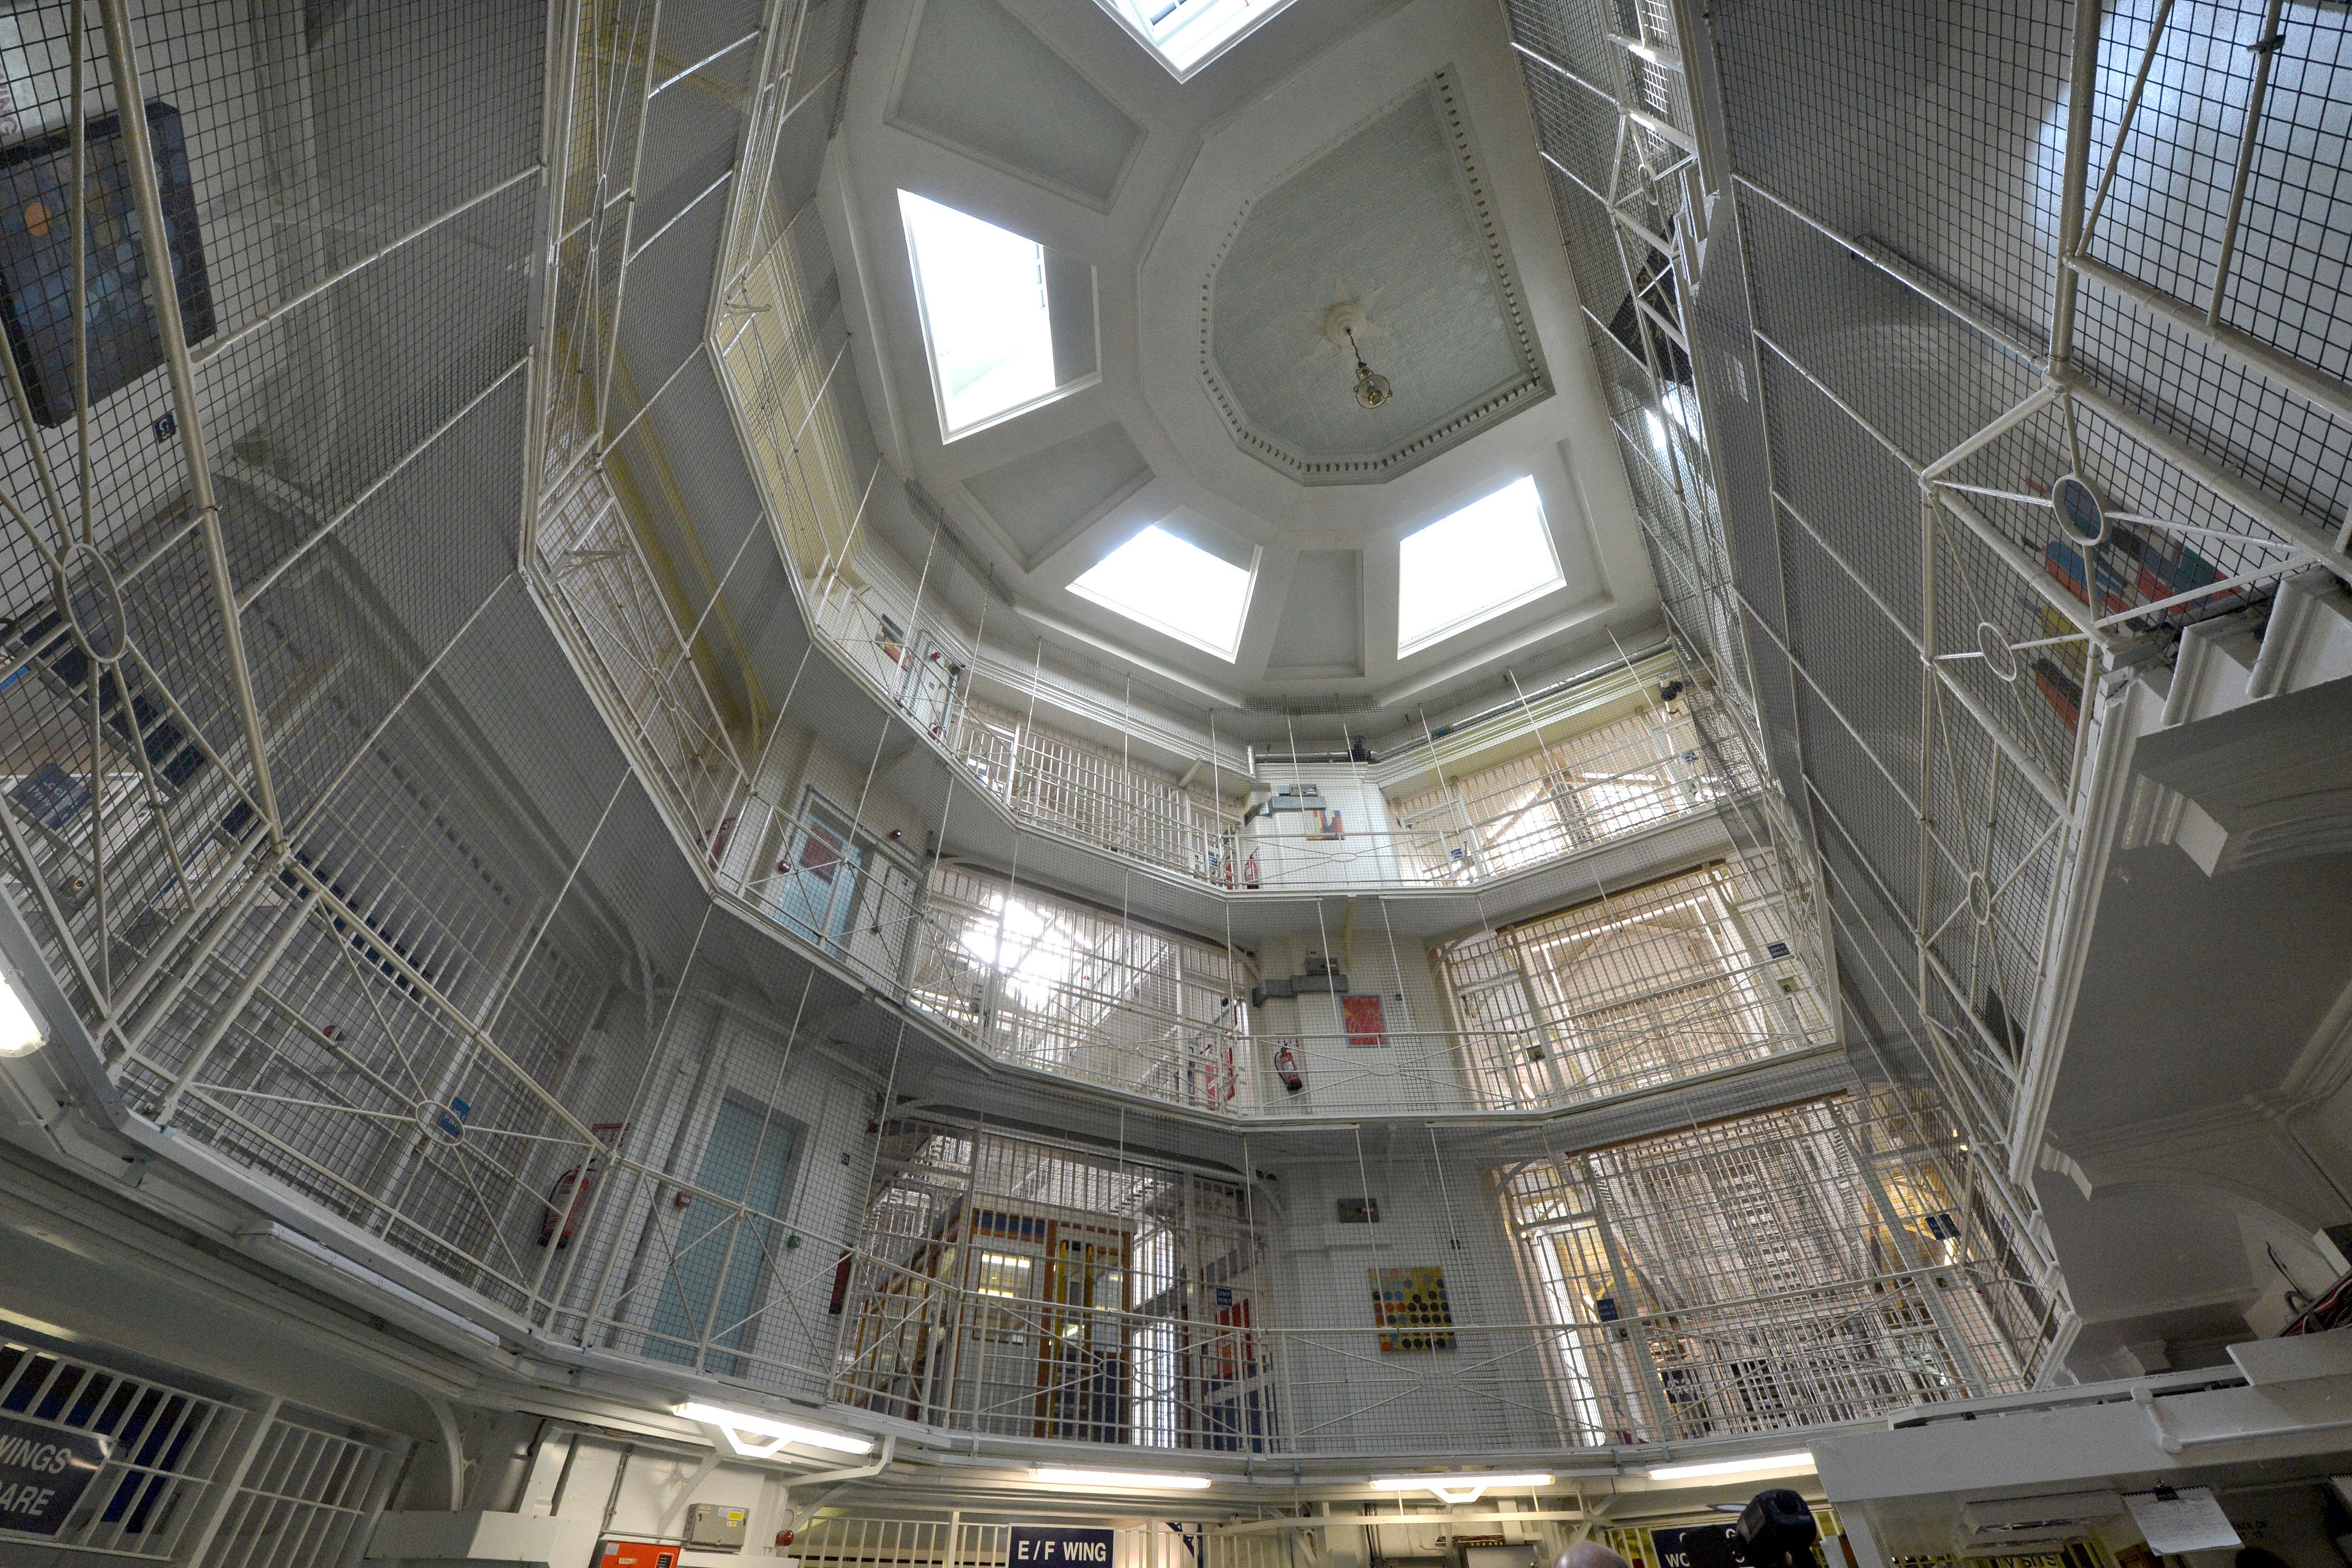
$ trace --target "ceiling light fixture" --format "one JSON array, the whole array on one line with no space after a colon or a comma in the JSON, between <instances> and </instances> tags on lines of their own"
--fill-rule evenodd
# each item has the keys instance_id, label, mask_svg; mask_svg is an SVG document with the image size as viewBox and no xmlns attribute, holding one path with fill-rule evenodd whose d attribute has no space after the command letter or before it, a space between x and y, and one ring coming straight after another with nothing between
<instances>
[{"instance_id":1,"label":"ceiling light fixture","mask_svg":"<svg viewBox=\"0 0 2352 1568\"><path fill-rule=\"evenodd\" d=\"M856 1456L870 1454L876 1445L872 1438L800 1425L764 1416L691 1401L673 1407L677 1416L719 1428L738 1455L753 1458L772 1458L788 1443L797 1443Z\"/></svg>"},{"instance_id":2,"label":"ceiling light fixture","mask_svg":"<svg viewBox=\"0 0 2352 1568\"><path fill-rule=\"evenodd\" d=\"M1034 1479L1048 1485L1192 1490L1205 1490L1213 1485L1213 1478L1202 1475L1112 1471L1042 1466L1034 1471Z\"/></svg>"},{"instance_id":3,"label":"ceiling light fixture","mask_svg":"<svg viewBox=\"0 0 2352 1568\"><path fill-rule=\"evenodd\" d=\"M5 976L0 976L0 1057L21 1057L38 1050L46 1041L46 1031Z\"/></svg>"},{"instance_id":4,"label":"ceiling light fixture","mask_svg":"<svg viewBox=\"0 0 2352 1568\"><path fill-rule=\"evenodd\" d=\"M1811 1472L1815 1468L1812 1457L1807 1450L1786 1453L1654 1467L1644 1472L1650 1479L1681 1479L1741 1473Z\"/></svg>"},{"instance_id":5,"label":"ceiling light fixture","mask_svg":"<svg viewBox=\"0 0 2352 1568\"><path fill-rule=\"evenodd\" d=\"M1478 1501L1489 1490L1527 1490L1550 1486L1554 1479L1549 1472L1522 1474L1470 1474L1397 1476L1376 1478L1370 1483L1375 1490L1395 1491L1427 1490L1443 1501L1454 1505Z\"/></svg>"},{"instance_id":6,"label":"ceiling light fixture","mask_svg":"<svg viewBox=\"0 0 2352 1568\"><path fill-rule=\"evenodd\" d=\"M1354 387L1355 399L1364 409L1372 410L1384 405L1393 395L1392 384L1388 378L1371 370L1363 358L1352 328L1347 334L1357 372Z\"/></svg>"}]
</instances>

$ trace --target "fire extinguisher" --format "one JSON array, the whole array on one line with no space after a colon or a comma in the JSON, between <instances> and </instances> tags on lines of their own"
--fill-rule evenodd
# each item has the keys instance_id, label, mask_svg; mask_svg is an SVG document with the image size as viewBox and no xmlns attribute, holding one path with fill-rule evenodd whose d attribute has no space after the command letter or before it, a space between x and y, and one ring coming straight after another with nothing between
<instances>
[{"instance_id":1,"label":"fire extinguisher","mask_svg":"<svg viewBox=\"0 0 2352 1568\"><path fill-rule=\"evenodd\" d=\"M552 1239L559 1249L568 1247L573 1234L573 1228L593 1186L593 1174L584 1174L582 1167L574 1167L559 1177L551 1190L537 1244L544 1249ZM561 1237L557 1239L558 1215L561 1214Z\"/></svg>"},{"instance_id":2,"label":"fire extinguisher","mask_svg":"<svg viewBox=\"0 0 2352 1568\"><path fill-rule=\"evenodd\" d=\"M1303 1090L1303 1081L1294 1051L1288 1043L1285 1042L1278 1047L1274 1059L1276 1070L1286 1092L1295 1094Z\"/></svg>"}]
</instances>

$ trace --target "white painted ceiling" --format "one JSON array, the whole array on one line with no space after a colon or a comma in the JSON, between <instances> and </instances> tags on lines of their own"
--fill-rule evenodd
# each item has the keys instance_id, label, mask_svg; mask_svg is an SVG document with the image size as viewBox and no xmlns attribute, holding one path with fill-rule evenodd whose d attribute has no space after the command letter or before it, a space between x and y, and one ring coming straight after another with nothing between
<instances>
[{"instance_id":1,"label":"white painted ceiling","mask_svg":"<svg viewBox=\"0 0 2352 1568\"><path fill-rule=\"evenodd\" d=\"M1498 236L1480 221L1488 199L1451 79L1441 73L1251 202L1212 275L1203 321L1202 377L1245 451L1306 483L1379 483L1414 465L1549 392ZM1393 385L1389 401L1368 411L1354 397L1354 356L1330 342L1327 313L1342 298L1359 303L1366 320L1355 346Z\"/></svg>"},{"instance_id":2,"label":"white painted ceiling","mask_svg":"<svg viewBox=\"0 0 2352 1568\"><path fill-rule=\"evenodd\" d=\"M1516 66L1495 8L1452 0L1298 0L1183 83L1091 0L871 0L820 202L853 325L855 365L886 457L926 489L1024 611L1021 632L1141 674L1176 698L1228 706L1350 708L1436 701L1512 666L1542 670L1655 627L1659 612L1552 216ZM940 439L896 199L900 188L935 198L1095 267L1101 373L1062 398L947 443ZM1397 540L1525 474L1535 477L1566 581L1560 589L1409 659L1396 657ZM1259 573L1237 659L1228 663L1071 594L1066 585L1145 526L1157 522L1227 559L1255 559ZM1308 484L1244 451L1203 375L1213 361L1251 423L1311 454L1393 455L1372 483ZM1343 283L1381 330L1364 350L1400 391L1394 410L1358 409L1344 355L1314 356L1316 315Z\"/></svg>"}]
</instances>

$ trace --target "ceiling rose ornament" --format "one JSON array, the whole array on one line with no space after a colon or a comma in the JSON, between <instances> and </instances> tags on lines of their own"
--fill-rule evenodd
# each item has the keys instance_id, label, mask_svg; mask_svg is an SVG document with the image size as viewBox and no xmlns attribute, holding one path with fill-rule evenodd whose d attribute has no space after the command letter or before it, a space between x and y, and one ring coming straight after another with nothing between
<instances>
[{"instance_id":1,"label":"ceiling rose ornament","mask_svg":"<svg viewBox=\"0 0 2352 1568\"><path fill-rule=\"evenodd\" d=\"M1352 357L1356 372L1353 390L1356 402L1365 410L1376 410L1389 402L1394 393L1391 380L1370 368L1360 347L1363 340L1383 334L1370 319L1370 306L1379 296L1378 290L1361 299L1350 298L1344 281L1337 283L1333 305L1318 319L1325 342L1317 349L1318 357L1328 348L1344 348Z\"/></svg>"},{"instance_id":2,"label":"ceiling rose ornament","mask_svg":"<svg viewBox=\"0 0 2352 1568\"><path fill-rule=\"evenodd\" d=\"M1450 72L1437 71L1244 200L1209 260L1201 295L1199 371L1203 389L1241 451L1303 486L1378 484L1408 471L1553 393L1464 107ZM1337 355L1340 375L1318 361Z\"/></svg>"}]
</instances>

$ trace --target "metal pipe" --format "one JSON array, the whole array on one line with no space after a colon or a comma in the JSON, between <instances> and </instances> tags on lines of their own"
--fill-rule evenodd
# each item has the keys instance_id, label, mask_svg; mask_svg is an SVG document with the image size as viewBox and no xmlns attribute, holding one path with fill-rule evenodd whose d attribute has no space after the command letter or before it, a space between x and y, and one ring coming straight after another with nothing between
<instances>
[{"instance_id":1,"label":"metal pipe","mask_svg":"<svg viewBox=\"0 0 2352 1568\"><path fill-rule=\"evenodd\" d=\"M1993 343L2020 363L2031 363L2036 356L2028 347L2013 339L2006 329L1991 321L1967 302L1883 246L1844 235L1743 174L1735 176L1735 183L1895 281L1916 294Z\"/></svg>"},{"instance_id":2,"label":"metal pipe","mask_svg":"<svg viewBox=\"0 0 2352 1568\"><path fill-rule=\"evenodd\" d=\"M680 81L709 67L743 45L761 37L764 29L757 28L720 47L691 65L682 68L665 79L652 89L652 96L657 96Z\"/></svg>"},{"instance_id":3,"label":"metal pipe","mask_svg":"<svg viewBox=\"0 0 2352 1568\"><path fill-rule=\"evenodd\" d=\"M2352 384L2227 324L2195 311L2188 303L2093 258L2076 256L2066 260L2069 269L2132 301L2202 347L2221 353L2318 406L2346 424L2352 424Z\"/></svg>"},{"instance_id":4,"label":"metal pipe","mask_svg":"<svg viewBox=\"0 0 2352 1568\"><path fill-rule=\"evenodd\" d=\"M2070 259L2079 256L2095 226L2120 162L2124 146L2134 123L2174 1L2161 0L2118 122L2116 132L2098 186L2072 244L2063 247L2062 255Z\"/></svg>"},{"instance_id":5,"label":"metal pipe","mask_svg":"<svg viewBox=\"0 0 2352 1568\"><path fill-rule=\"evenodd\" d=\"M641 244L625 254L623 263L625 268L632 265L674 226L687 216L709 196L727 184L734 178L735 171L730 167L685 204Z\"/></svg>"},{"instance_id":6,"label":"metal pipe","mask_svg":"<svg viewBox=\"0 0 2352 1568\"><path fill-rule=\"evenodd\" d=\"M641 180L646 131L651 99L652 71L657 50L664 0L652 0L652 11L646 37L644 72L645 89L639 97L628 186L620 199L628 204L623 215L618 276L615 279L611 318L602 325L608 335L601 374L595 391L595 426L601 430L607 423L610 397L619 357L619 321L625 300L638 183ZM600 200L595 216L601 220L613 203ZM583 309L593 308L593 301L583 299Z\"/></svg>"},{"instance_id":7,"label":"metal pipe","mask_svg":"<svg viewBox=\"0 0 2352 1568\"><path fill-rule=\"evenodd\" d=\"M273 566L259 580L238 599L238 611L249 609L258 599L403 472L410 464L467 417L517 373L530 365L529 357L518 360L368 486L360 494Z\"/></svg>"},{"instance_id":8,"label":"metal pipe","mask_svg":"<svg viewBox=\"0 0 2352 1568\"><path fill-rule=\"evenodd\" d=\"M2067 139L2063 157L2061 211L2055 253L2061 264L2056 276L2051 325L2050 353L2053 362L2063 363L2071 357L2076 299L2074 281L2063 264L2079 247L2103 17L2102 0L2077 0L2074 16Z\"/></svg>"},{"instance_id":9,"label":"metal pipe","mask_svg":"<svg viewBox=\"0 0 2352 1568\"><path fill-rule=\"evenodd\" d=\"M535 163L452 208L419 225L246 323L232 334L215 339L191 356L195 365L204 365L400 249L435 231L520 183L541 174L541 166Z\"/></svg>"},{"instance_id":10,"label":"metal pipe","mask_svg":"<svg viewBox=\"0 0 2352 1568\"><path fill-rule=\"evenodd\" d=\"M2003 534L1948 486L1937 486L1936 497L1945 509L1969 528L2003 563L2011 568L2036 595L2099 648L2106 646L2109 640L2100 630L2091 609L2063 591L2021 547Z\"/></svg>"},{"instance_id":11,"label":"metal pipe","mask_svg":"<svg viewBox=\"0 0 2352 1568\"><path fill-rule=\"evenodd\" d=\"M188 1088L251 1001L254 995L301 929L307 910L299 901L289 904L289 914L266 954L254 962L233 997L221 1008L205 1034L157 1103L153 1119L159 1126L169 1126Z\"/></svg>"},{"instance_id":12,"label":"metal pipe","mask_svg":"<svg viewBox=\"0 0 2352 1568\"><path fill-rule=\"evenodd\" d=\"M2068 814L2064 794L2040 764L2007 736L2003 727L1994 723L1992 716L1940 664L1930 664L1942 681L1945 691L1959 703L2037 795L2062 818Z\"/></svg>"},{"instance_id":13,"label":"metal pipe","mask_svg":"<svg viewBox=\"0 0 2352 1568\"><path fill-rule=\"evenodd\" d=\"M1816 377L1786 350L1759 329L1753 334L1757 341L1764 344L1842 413L1898 461L1916 479L1921 476L1921 465L1896 443L1882 432L1850 403Z\"/></svg>"},{"instance_id":14,"label":"metal pipe","mask_svg":"<svg viewBox=\"0 0 2352 1568\"><path fill-rule=\"evenodd\" d=\"M2071 394L2103 418L2179 467L2210 491L2288 542L2303 549L2338 578L2352 582L2352 560L2325 532L2288 512L2248 481L2204 455L2178 436L2125 405L2087 386L2076 383L2070 388Z\"/></svg>"},{"instance_id":15,"label":"metal pipe","mask_svg":"<svg viewBox=\"0 0 2352 1568\"><path fill-rule=\"evenodd\" d=\"M299 861L289 861L285 870L309 888L325 910L367 936L367 948L373 958L396 969L408 985L457 1029L470 1037L520 1085L584 1141L593 1142L593 1131L539 1083L390 944L375 937L373 927L309 867Z\"/></svg>"},{"instance_id":16,"label":"metal pipe","mask_svg":"<svg viewBox=\"0 0 2352 1568\"><path fill-rule=\"evenodd\" d=\"M549 88L538 169L542 182L530 256L530 378L526 387L518 555L524 562L534 559L547 438L555 375L556 318L562 279L561 256L578 92L579 36L588 7L565 5L550 10L544 73Z\"/></svg>"},{"instance_id":17,"label":"metal pipe","mask_svg":"<svg viewBox=\"0 0 2352 1568\"><path fill-rule=\"evenodd\" d=\"M2001 415L1919 471L1922 481L1933 481L2039 413L2061 395L2059 387L2045 382Z\"/></svg>"},{"instance_id":18,"label":"metal pipe","mask_svg":"<svg viewBox=\"0 0 2352 1568\"><path fill-rule=\"evenodd\" d=\"M2242 221L2243 204L2257 145L2274 56L2284 43L2284 35L2278 30L2283 0L2268 0L2261 33L2250 47L2257 56L2254 78L2245 115L2220 255L2205 315L2207 324L2218 326Z\"/></svg>"},{"instance_id":19,"label":"metal pipe","mask_svg":"<svg viewBox=\"0 0 2352 1568\"><path fill-rule=\"evenodd\" d=\"M465 636L507 586L517 580L519 574L511 573L499 580L439 650L435 653L359 746L355 747L332 779L317 793L302 819L294 826L293 836L299 838L331 802L354 767L373 751L377 742L404 710L407 702L433 677L442 662Z\"/></svg>"},{"instance_id":20,"label":"metal pipe","mask_svg":"<svg viewBox=\"0 0 2352 1568\"><path fill-rule=\"evenodd\" d=\"M100 0L114 73L148 284L169 371L194 505L200 515L232 687L245 733L257 805L274 848L283 851L285 840L269 761L200 420L190 357L159 189L151 132L146 119L134 40L124 0Z\"/></svg>"}]
</instances>

